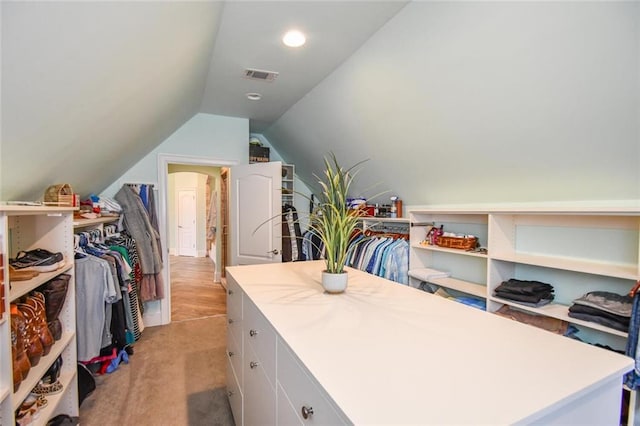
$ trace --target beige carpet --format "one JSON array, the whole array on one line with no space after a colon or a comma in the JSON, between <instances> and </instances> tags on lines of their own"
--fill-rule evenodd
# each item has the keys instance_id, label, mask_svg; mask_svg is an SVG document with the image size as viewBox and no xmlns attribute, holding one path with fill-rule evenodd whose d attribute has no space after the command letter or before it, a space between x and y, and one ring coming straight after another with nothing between
<instances>
[{"instance_id":1,"label":"beige carpet","mask_svg":"<svg viewBox=\"0 0 640 426\"><path fill-rule=\"evenodd\" d=\"M86 425L233 425L225 390L225 377L226 315L214 317L173 323L166 326L146 328L141 339L134 346L135 353L129 359L129 365L122 364L114 373L96 377L97 389L80 406L80 424Z\"/></svg>"}]
</instances>

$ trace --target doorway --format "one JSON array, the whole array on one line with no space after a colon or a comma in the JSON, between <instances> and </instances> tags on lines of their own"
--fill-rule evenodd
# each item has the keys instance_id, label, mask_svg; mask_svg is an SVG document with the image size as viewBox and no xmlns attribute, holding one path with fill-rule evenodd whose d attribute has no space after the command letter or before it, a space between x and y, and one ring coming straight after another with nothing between
<instances>
[{"instance_id":1,"label":"doorway","mask_svg":"<svg viewBox=\"0 0 640 426\"><path fill-rule=\"evenodd\" d=\"M237 164L237 162L205 158L163 154L158 154L159 205L159 217L161 238L167 253L175 254L170 252L170 228L171 221L178 220L174 202L170 196L170 174L184 172L195 172L207 175L217 176L216 182L218 194L222 195L219 187L222 168L229 167ZM165 263L163 273L165 292L166 297L161 301L159 314L161 321L152 325L169 324L172 320L172 285L171 272L173 268L177 269L180 275L192 282L202 280L198 277L198 266L178 265L170 258ZM210 272L204 272L206 276L211 278L211 283L218 282L215 286L220 294L224 295L224 289L220 284L219 267L214 275ZM204 300L199 290L194 289L191 295L181 299L196 303ZM210 250L208 254L213 256L217 265L222 265L221 255L223 250ZM208 260L206 250L203 255L192 258L184 258L202 262ZM217 201L220 213L224 210L221 205L226 199L219 195ZM221 246L221 232L217 232L215 248ZM197 238L201 238L206 242L207 236L202 226L202 234L198 233ZM209 301L207 305L216 304Z\"/></svg>"}]
</instances>

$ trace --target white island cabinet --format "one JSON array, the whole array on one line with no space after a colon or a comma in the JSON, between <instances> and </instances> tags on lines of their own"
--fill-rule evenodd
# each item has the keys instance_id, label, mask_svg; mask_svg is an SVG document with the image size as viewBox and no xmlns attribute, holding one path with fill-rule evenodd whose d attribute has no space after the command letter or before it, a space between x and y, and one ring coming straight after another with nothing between
<instances>
[{"instance_id":1,"label":"white island cabinet","mask_svg":"<svg viewBox=\"0 0 640 426\"><path fill-rule=\"evenodd\" d=\"M353 269L349 269L349 286L344 294L324 294L320 282L322 261L281 264L238 266L227 268L229 285L229 341L228 387L233 414L238 425L295 424L394 424L581 424L613 425L619 422L622 376L633 367L633 359L497 316Z\"/></svg>"}]
</instances>

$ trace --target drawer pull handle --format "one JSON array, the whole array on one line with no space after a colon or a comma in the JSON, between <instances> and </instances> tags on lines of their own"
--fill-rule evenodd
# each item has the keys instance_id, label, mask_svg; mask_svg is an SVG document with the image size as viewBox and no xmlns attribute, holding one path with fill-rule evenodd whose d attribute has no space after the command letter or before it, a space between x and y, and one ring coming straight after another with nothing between
<instances>
[{"instance_id":1,"label":"drawer pull handle","mask_svg":"<svg viewBox=\"0 0 640 426\"><path fill-rule=\"evenodd\" d=\"M302 415L304 419L308 419L310 417L314 414L313 408L311 407L309 407L303 406L301 410Z\"/></svg>"},{"instance_id":2,"label":"drawer pull handle","mask_svg":"<svg viewBox=\"0 0 640 426\"><path fill-rule=\"evenodd\" d=\"M230 318L229 320L228 318L228 324L233 324L234 322L234 320Z\"/></svg>"},{"instance_id":3,"label":"drawer pull handle","mask_svg":"<svg viewBox=\"0 0 640 426\"><path fill-rule=\"evenodd\" d=\"M249 334L251 337L255 337L258 333L258 331L253 329L252 328L249 332Z\"/></svg>"},{"instance_id":4,"label":"drawer pull handle","mask_svg":"<svg viewBox=\"0 0 640 426\"><path fill-rule=\"evenodd\" d=\"M230 288L230 290L228 290L228 294L231 295L233 294L233 292Z\"/></svg>"},{"instance_id":5,"label":"drawer pull handle","mask_svg":"<svg viewBox=\"0 0 640 426\"><path fill-rule=\"evenodd\" d=\"M228 397L230 397L234 395L234 392L232 391L228 391Z\"/></svg>"},{"instance_id":6,"label":"drawer pull handle","mask_svg":"<svg viewBox=\"0 0 640 426\"><path fill-rule=\"evenodd\" d=\"M231 351L228 352L229 357L231 357L235 355L235 353Z\"/></svg>"},{"instance_id":7,"label":"drawer pull handle","mask_svg":"<svg viewBox=\"0 0 640 426\"><path fill-rule=\"evenodd\" d=\"M258 362L251 361L249 365L251 369L255 369L259 364Z\"/></svg>"}]
</instances>

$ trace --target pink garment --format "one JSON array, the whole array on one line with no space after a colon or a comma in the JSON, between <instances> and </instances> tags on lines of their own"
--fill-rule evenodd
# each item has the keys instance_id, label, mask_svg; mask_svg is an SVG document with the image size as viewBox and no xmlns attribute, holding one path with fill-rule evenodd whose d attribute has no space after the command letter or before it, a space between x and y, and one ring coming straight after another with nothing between
<instances>
[{"instance_id":1,"label":"pink garment","mask_svg":"<svg viewBox=\"0 0 640 426\"><path fill-rule=\"evenodd\" d=\"M156 274L143 274L140 287L140 296L142 301L144 302L163 299L164 295L162 273Z\"/></svg>"}]
</instances>

